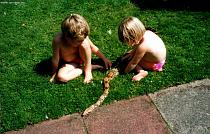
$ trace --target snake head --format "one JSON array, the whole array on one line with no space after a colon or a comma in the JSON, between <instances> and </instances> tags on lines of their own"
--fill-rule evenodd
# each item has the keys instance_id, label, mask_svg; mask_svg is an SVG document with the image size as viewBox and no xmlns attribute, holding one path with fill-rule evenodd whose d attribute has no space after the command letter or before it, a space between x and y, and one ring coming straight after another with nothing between
<instances>
[{"instance_id":1,"label":"snake head","mask_svg":"<svg viewBox=\"0 0 210 134\"><path fill-rule=\"evenodd\" d=\"M117 68L113 68L113 70L112 68L109 74L108 73L108 77L110 73L110 76L112 76L112 78L118 75L119 73L118 69Z\"/></svg>"}]
</instances>

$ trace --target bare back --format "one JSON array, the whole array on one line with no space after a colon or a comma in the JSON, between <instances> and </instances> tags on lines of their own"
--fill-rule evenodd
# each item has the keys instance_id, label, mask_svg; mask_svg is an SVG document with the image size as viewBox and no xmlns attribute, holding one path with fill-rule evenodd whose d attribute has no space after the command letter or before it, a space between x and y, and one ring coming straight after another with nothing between
<instances>
[{"instance_id":1,"label":"bare back","mask_svg":"<svg viewBox=\"0 0 210 134\"><path fill-rule=\"evenodd\" d=\"M145 53L145 54L142 59L143 60L156 63L157 61L157 63L162 61L165 60L166 56L166 49L164 44L160 37L154 33L150 31L146 31L143 38L144 39L142 43L138 46L141 47L145 47L146 52Z\"/></svg>"}]
</instances>

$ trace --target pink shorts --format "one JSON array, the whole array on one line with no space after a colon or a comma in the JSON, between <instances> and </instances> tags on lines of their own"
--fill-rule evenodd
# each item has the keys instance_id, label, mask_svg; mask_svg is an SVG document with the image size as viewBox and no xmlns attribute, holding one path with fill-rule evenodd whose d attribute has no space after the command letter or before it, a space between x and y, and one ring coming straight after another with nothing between
<instances>
[{"instance_id":1,"label":"pink shorts","mask_svg":"<svg viewBox=\"0 0 210 134\"><path fill-rule=\"evenodd\" d=\"M163 69L164 63L165 65L165 60L162 61L158 63L154 63L146 61L141 61L140 66L145 69L156 71L162 71Z\"/></svg>"}]
</instances>

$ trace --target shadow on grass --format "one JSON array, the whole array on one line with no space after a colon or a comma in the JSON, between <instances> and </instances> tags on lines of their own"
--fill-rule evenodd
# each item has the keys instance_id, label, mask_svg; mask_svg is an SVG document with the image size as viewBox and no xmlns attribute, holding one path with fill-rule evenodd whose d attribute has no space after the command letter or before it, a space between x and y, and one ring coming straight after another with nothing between
<instances>
[{"instance_id":1,"label":"shadow on grass","mask_svg":"<svg viewBox=\"0 0 210 134\"><path fill-rule=\"evenodd\" d=\"M176 10L182 10L199 11L210 11L209 4L207 2L209 1L203 0L196 1L188 0L131 0L131 2L137 5L142 9L159 9Z\"/></svg>"},{"instance_id":2,"label":"shadow on grass","mask_svg":"<svg viewBox=\"0 0 210 134\"><path fill-rule=\"evenodd\" d=\"M37 74L44 76L50 76L52 73L52 65L51 61L52 57L45 59L41 61L42 62L36 64L33 69ZM95 64L103 66L105 69L105 65L102 59L92 59L92 64L97 65ZM102 69L102 70L99 71L106 71Z\"/></svg>"},{"instance_id":3,"label":"shadow on grass","mask_svg":"<svg viewBox=\"0 0 210 134\"><path fill-rule=\"evenodd\" d=\"M33 69L37 74L45 76L50 76L52 71L52 67L51 60L52 59L50 56L50 58L42 60L41 62L36 64Z\"/></svg>"},{"instance_id":4,"label":"shadow on grass","mask_svg":"<svg viewBox=\"0 0 210 134\"><path fill-rule=\"evenodd\" d=\"M126 53L118 57L117 58L112 64L112 68L117 68L119 72L120 76L121 75L125 74L124 71L130 60L127 58L123 58L129 53Z\"/></svg>"}]
</instances>

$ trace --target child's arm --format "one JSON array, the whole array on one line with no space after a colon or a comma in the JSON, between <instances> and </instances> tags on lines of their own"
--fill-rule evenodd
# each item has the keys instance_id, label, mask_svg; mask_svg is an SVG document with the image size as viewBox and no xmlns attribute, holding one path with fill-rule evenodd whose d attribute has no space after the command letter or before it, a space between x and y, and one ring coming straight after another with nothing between
<instances>
[{"instance_id":1,"label":"child's arm","mask_svg":"<svg viewBox=\"0 0 210 134\"><path fill-rule=\"evenodd\" d=\"M92 52L95 54L104 61L106 69L110 68L112 65L111 61L105 57L103 53L99 50L97 46L95 46L89 39L89 41L91 48Z\"/></svg>"},{"instance_id":2,"label":"child's arm","mask_svg":"<svg viewBox=\"0 0 210 134\"><path fill-rule=\"evenodd\" d=\"M52 76L50 80L50 82L53 82L54 78L55 77L59 62L59 57L60 59L59 54L59 45L56 43L55 38L52 43L52 48L53 52L52 59Z\"/></svg>"},{"instance_id":3,"label":"child's arm","mask_svg":"<svg viewBox=\"0 0 210 134\"><path fill-rule=\"evenodd\" d=\"M81 45L80 50L82 55L80 55L84 62L84 70L85 76L84 83L90 83L92 79L92 75L91 62L91 49L89 44L85 43Z\"/></svg>"},{"instance_id":4,"label":"child's arm","mask_svg":"<svg viewBox=\"0 0 210 134\"><path fill-rule=\"evenodd\" d=\"M135 52L131 60L128 64L124 71L126 73L127 73L134 69L141 60L143 57L146 51L146 49L142 47L138 47Z\"/></svg>"}]
</instances>

